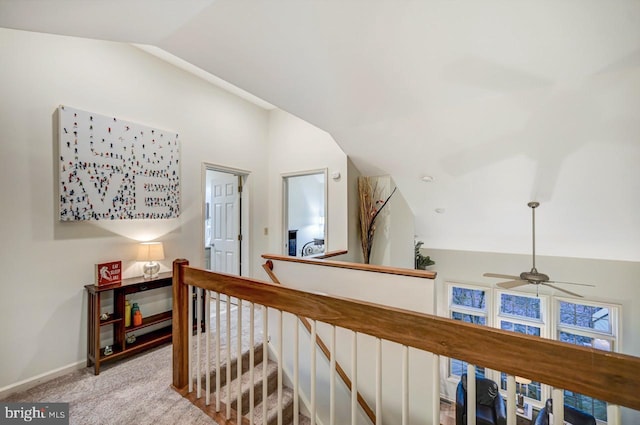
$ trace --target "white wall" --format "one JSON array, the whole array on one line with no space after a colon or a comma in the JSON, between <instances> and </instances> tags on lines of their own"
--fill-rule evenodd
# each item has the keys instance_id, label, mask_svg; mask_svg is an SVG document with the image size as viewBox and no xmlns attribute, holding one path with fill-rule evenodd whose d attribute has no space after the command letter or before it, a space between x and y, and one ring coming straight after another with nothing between
<instances>
[{"instance_id":1,"label":"white wall","mask_svg":"<svg viewBox=\"0 0 640 425\"><path fill-rule=\"evenodd\" d=\"M328 216L324 218L328 233L327 243L325 247L326 251L343 250L348 247L347 226L347 158L329 134L292 115L280 110L272 110L269 115L269 198L270 206L269 210L260 212L269 218L269 226L268 231L270 236L269 253L285 253L284 249L285 237L282 218L283 201L282 174L328 168L328 198L327 202ZM336 179L332 178L332 173L340 172L340 178Z\"/></svg>"},{"instance_id":2,"label":"white wall","mask_svg":"<svg viewBox=\"0 0 640 425\"><path fill-rule=\"evenodd\" d=\"M637 327L640 322L640 287L637 282L640 271L640 263L634 262L583 259L560 257L536 256L536 266L539 271L549 275L552 280L594 284L596 287L589 287L566 285L557 285L582 295L588 300L616 303L622 306L621 341L621 352L640 357L640 334ZM439 315L447 315L446 282L463 283L486 286L493 286L499 280L481 277L484 272L511 274L518 274L531 268L531 256L526 255L486 253L423 248L423 255L429 255L437 263L429 269L437 272L436 287ZM622 409L622 423L640 423L640 412L632 412L627 409ZM454 396L454 382L448 383L443 372L443 390L449 385L449 396ZM540 294L563 296L562 293L541 287ZM519 287L518 291L535 293L535 286Z\"/></svg>"},{"instance_id":3,"label":"white wall","mask_svg":"<svg viewBox=\"0 0 640 425\"><path fill-rule=\"evenodd\" d=\"M86 298L84 285L94 283L93 269L96 262L122 259L126 277L141 275L140 266L130 261L135 255L135 239L150 238L164 241L167 260L162 263L164 269L170 268L173 258L185 257L195 265L202 265L203 255L201 165L203 161L251 171L247 182L252 220L249 225L252 271L260 270L259 255L267 250L267 238L261 230L268 225L267 140L269 113L129 45L0 29L0 121L1 135L0 152L3 164L0 168L0 233L2 237L0 261L0 320L2 327L0 350L0 389L39 374L84 360L86 356ZM59 222L57 216L56 108L61 104L178 132L182 146L182 213L180 219L89 222Z\"/></svg>"},{"instance_id":4,"label":"white wall","mask_svg":"<svg viewBox=\"0 0 640 425\"><path fill-rule=\"evenodd\" d=\"M396 190L385 207L381 211L376 220L376 230L370 260L372 264L413 269L415 265L414 256L414 216L408 204L400 191ZM396 186L390 176L375 176L380 193L380 200L384 201L389 197Z\"/></svg>"},{"instance_id":5,"label":"white wall","mask_svg":"<svg viewBox=\"0 0 640 425\"><path fill-rule=\"evenodd\" d=\"M390 233L391 237L390 252L390 266L414 269L415 265L414 243L415 233L414 216L408 203L402 192L398 189L389 202L390 213L393 218L390 222ZM391 184L396 187L395 182L391 179Z\"/></svg>"},{"instance_id":6,"label":"white wall","mask_svg":"<svg viewBox=\"0 0 640 425\"><path fill-rule=\"evenodd\" d=\"M359 200L357 186L357 179L361 174L350 158L347 158L347 165L348 205L348 253L340 257L340 260L352 262L363 262L363 255L360 241L359 220Z\"/></svg>"}]
</instances>

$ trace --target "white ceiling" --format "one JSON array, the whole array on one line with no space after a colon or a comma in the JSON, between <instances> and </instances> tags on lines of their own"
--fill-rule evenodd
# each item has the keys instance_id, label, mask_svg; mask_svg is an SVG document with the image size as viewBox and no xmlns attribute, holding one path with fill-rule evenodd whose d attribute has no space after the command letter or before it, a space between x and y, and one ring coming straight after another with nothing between
<instances>
[{"instance_id":1,"label":"white ceiling","mask_svg":"<svg viewBox=\"0 0 640 425\"><path fill-rule=\"evenodd\" d=\"M619 0L525 1L466 0L450 1L372 1L152 0L124 1L0 0L0 26L4 27L154 45L238 87L331 133L335 140L365 174L391 174L416 216L416 233L427 247L469 250L530 253L530 212L525 203L535 199L543 204L537 211L537 248L538 254L640 261L640 2ZM436 178L431 184L420 180L425 174Z\"/></svg>"}]
</instances>

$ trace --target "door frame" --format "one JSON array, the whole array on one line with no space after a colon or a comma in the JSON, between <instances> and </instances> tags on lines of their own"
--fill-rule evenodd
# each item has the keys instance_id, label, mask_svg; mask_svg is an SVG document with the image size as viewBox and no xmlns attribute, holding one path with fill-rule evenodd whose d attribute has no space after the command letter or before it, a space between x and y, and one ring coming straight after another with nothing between
<instances>
[{"instance_id":1,"label":"door frame","mask_svg":"<svg viewBox=\"0 0 640 425\"><path fill-rule=\"evenodd\" d=\"M239 276L249 276L251 268L250 259L250 245L249 224L250 220L249 213L250 209L248 188L246 183L250 174L250 171L240 169L207 162L203 162L201 168L201 229L199 243L200 241L200 263L203 268L205 264L205 230L206 208L208 200L206 195L207 181L207 170L231 174L238 176L241 183L242 190L239 193L239 231L241 238L239 248Z\"/></svg>"},{"instance_id":2,"label":"door frame","mask_svg":"<svg viewBox=\"0 0 640 425\"><path fill-rule=\"evenodd\" d=\"M326 253L328 249L328 174L328 168L321 168L311 170L283 173L281 174L282 206L282 226L281 237L282 255L288 255L288 245L289 247L288 232L288 178L293 177L298 177L310 175L321 174L324 176L324 221L324 248Z\"/></svg>"}]
</instances>

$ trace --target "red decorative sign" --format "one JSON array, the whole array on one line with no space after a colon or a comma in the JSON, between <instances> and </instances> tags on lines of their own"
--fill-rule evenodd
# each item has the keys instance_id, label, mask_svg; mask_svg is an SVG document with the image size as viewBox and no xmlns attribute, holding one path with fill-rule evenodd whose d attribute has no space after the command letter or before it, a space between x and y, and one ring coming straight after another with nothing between
<instances>
[{"instance_id":1,"label":"red decorative sign","mask_svg":"<svg viewBox=\"0 0 640 425\"><path fill-rule=\"evenodd\" d=\"M122 281L122 264L120 260L111 262L96 264L96 281L98 286L114 284Z\"/></svg>"}]
</instances>

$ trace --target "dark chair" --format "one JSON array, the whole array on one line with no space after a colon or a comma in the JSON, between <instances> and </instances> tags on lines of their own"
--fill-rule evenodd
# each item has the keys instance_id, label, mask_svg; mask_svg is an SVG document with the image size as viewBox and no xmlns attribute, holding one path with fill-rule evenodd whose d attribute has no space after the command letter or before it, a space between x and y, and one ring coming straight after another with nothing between
<instances>
[{"instance_id":1,"label":"dark chair","mask_svg":"<svg viewBox=\"0 0 640 425\"><path fill-rule=\"evenodd\" d=\"M498 390L498 386L494 381L484 378L476 378L476 425L506 425L506 405ZM466 385L467 375L463 374L457 387L456 396L456 425L467 425L467 396Z\"/></svg>"},{"instance_id":2,"label":"dark chair","mask_svg":"<svg viewBox=\"0 0 640 425\"><path fill-rule=\"evenodd\" d=\"M596 420L593 416L565 404L564 407L564 421L572 424L573 425L596 425ZM549 412L553 413L552 399L548 399L545 404L545 405L539 412L534 422L534 425L549 425Z\"/></svg>"}]
</instances>

